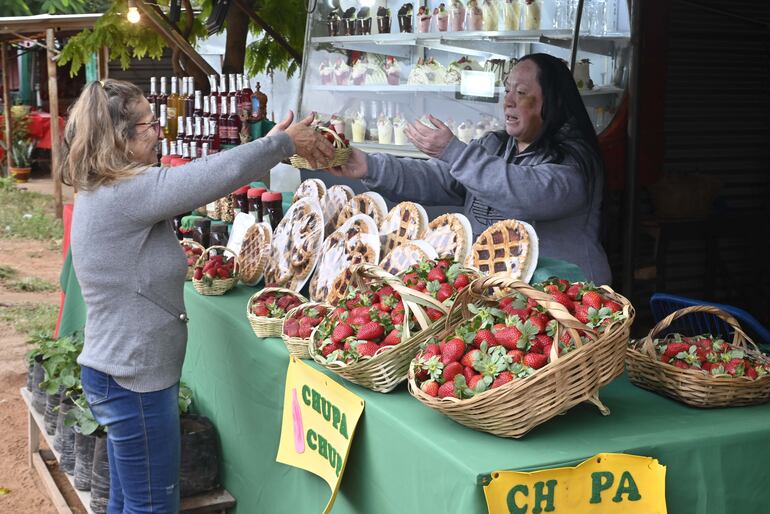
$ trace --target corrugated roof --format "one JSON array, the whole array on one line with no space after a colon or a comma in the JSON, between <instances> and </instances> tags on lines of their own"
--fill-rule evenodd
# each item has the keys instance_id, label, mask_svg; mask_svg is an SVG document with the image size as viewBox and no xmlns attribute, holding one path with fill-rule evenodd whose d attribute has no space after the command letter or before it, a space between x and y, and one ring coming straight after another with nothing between
<instances>
[{"instance_id":1,"label":"corrugated roof","mask_svg":"<svg viewBox=\"0 0 770 514\"><path fill-rule=\"evenodd\" d=\"M14 38L16 34L25 35L33 33L38 33L47 29L52 28L56 30L77 31L92 27L96 21L102 16L102 12L95 14L61 15L48 15L48 14L29 16L11 17L0 17L0 39Z\"/></svg>"}]
</instances>

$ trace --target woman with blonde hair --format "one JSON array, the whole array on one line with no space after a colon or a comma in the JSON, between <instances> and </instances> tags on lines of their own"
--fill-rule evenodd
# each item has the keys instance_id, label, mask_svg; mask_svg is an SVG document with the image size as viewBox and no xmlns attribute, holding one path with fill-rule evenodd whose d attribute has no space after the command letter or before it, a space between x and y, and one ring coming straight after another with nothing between
<instances>
[{"instance_id":1,"label":"woman with blonde hair","mask_svg":"<svg viewBox=\"0 0 770 514\"><path fill-rule=\"evenodd\" d=\"M189 212L267 174L273 166L295 153L314 161L333 157L333 146L309 126L312 116L292 126L292 113L262 139L171 169L157 166L156 147L160 133L159 123L141 90L133 84L115 80L89 83L71 109L65 130L61 180L77 190L72 226L71 243L73 263L87 308L84 350L78 359L84 393L98 422L108 427L108 447L111 483L108 513L173 513L179 510L180 425L177 404L178 388L185 352L187 331L183 292L186 269L185 257L172 228L171 218L181 212Z\"/></svg>"}]
</instances>

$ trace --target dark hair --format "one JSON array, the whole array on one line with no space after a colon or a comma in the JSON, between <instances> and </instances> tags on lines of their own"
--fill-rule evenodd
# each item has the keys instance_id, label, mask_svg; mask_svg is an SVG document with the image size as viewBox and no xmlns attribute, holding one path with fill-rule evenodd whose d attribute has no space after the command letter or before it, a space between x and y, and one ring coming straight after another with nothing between
<instances>
[{"instance_id":1,"label":"dark hair","mask_svg":"<svg viewBox=\"0 0 770 514\"><path fill-rule=\"evenodd\" d=\"M569 122L572 130L577 130L599 157L600 152L596 133L588 115L578 89L567 65L559 58L543 53L535 53L523 56L519 62L530 60L534 62L538 68L537 79L543 93L543 105L541 114L543 121L542 129L534 142L549 145L565 124Z\"/></svg>"}]
</instances>

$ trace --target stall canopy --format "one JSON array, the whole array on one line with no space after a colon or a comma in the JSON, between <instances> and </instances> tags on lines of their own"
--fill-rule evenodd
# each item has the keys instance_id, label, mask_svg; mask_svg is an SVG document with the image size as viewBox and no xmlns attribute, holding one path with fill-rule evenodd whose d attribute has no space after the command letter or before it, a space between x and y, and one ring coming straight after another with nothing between
<instances>
[{"instance_id":1,"label":"stall canopy","mask_svg":"<svg viewBox=\"0 0 770 514\"><path fill-rule=\"evenodd\" d=\"M16 63L10 59L8 49L10 44L23 41L33 41L37 44L46 48L51 120L59 120L58 92L55 60L58 53L55 47L54 32L75 32L92 27L102 14L85 14L83 15L43 15L16 17L0 17L0 52L2 56L2 77L4 114L4 135L7 149L12 147L12 119L10 115L10 102L9 81L10 69ZM60 140L58 123L54 121L51 125L51 165L55 191L55 203L57 216L62 217L62 196L61 183L58 179L58 156ZM10 150L6 155L8 169L12 166L12 158Z\"/></svg>"}]
</instances>

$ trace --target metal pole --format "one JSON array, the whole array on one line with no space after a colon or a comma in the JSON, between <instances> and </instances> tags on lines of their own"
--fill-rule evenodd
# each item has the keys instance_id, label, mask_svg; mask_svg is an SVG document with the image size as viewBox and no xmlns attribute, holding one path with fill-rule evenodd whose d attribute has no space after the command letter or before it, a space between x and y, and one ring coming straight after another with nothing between
<instances>
[{"instance_id":1,"label":"metal pole","mask_svg":"<svg viewBox=\"0 0 770 514\"><path fill-rule=\"evenodd\" d=\"M11 106L10 101L8 64L7 45L5 41L0 44L0 52L2 55L2 78L5 134L4 136L6 147L6 162L7 164L6 173L10 176L10 169L12 165L11 149L12 141L12 131Z\"/></svg>"},{"instance_id":2,"label":"metal pole","mask_svg":"<svg viewBox=\"0 0 770 514\"><path fill-rule=\"evenodd\" d=\"M60 145L59 122L58 89L56 64L53 59L56 53L55 49L54 30L49 28L46 32L47 54L47 64L49 91L49 109L51 117L51 172L54 185L54 190L55 208L57 217L61 219L63 215L62 194L62 184L60 179L59 160L59 149Z\"/></svg>"},{"instance_id":3,"label":"metal pole","mask_svg":"<svg viewBox=\"0 0 770 514\"><path fill-rule=\"evenodd\" d=\"M629 0L631 4L631 47L632 57L630 62L629 93L628 143L627 162L625 210L625 222L623 253L623 269L622 292L625 296L631 298L633 294L635 259L637 232L638 175L639 103L640 72L639 68L641 45L641 19L640 6L641 0Z\"/></svg>"},{"instance_id":4,"label":"metal pole","mask_svg":"<svg viewBox=\"0 0 770 514\"><path fill-rule=\"evenodd\" d=\"M578 43L580 32L580 27L582 19L583 8L584 4L584 0L578 0L576 11L575 24L573 28L572 44L571 48L570 65L570 70L574 73L575 69L577 52L578 47Z\"/></svg>"}]
</instances>

